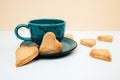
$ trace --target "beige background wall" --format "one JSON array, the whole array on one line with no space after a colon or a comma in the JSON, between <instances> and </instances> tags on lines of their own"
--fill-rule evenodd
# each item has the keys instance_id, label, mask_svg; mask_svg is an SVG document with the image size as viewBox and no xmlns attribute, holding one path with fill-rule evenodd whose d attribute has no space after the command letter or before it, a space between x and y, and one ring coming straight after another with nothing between
<instances>
[{"instance_id":1,"label":"beige background wall","mask_svg":"<svg viewBox=\"0 0 120 80\"><path fill-rule=\"evenodd\" d=\"M16 26L17 24L22 23L27 23L29 20L39 18L59 18L64 19L67 23L66 27L67 29L78 30L120 30L120 0L0 0L0 30L13 30Z\"/></svg>"}]
</instances>

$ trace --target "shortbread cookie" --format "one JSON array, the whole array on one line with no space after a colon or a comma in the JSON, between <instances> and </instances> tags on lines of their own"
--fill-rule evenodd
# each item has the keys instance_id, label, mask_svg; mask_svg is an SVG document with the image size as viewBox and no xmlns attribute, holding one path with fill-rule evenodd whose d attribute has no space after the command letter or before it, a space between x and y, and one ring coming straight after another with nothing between
<instances>
[{"instance_id":1,"label":"shortbread cookie","mask_svg":"<svg viewBox=\"0 0 120 80\"><path fill-rule=\"evenodd\" d=\"M73 40L74 39L72 34L65 34L64 37L68 38Z\"/></svg>"},{"instance_id":2,"label":"shortbread cookie","mask_svg":"<svg viewBox=\"0 0 120 80\"><path fill-rule=\"evenodd\" d=\"M80 43L83 45L90 47L92 47L96 44L96 40L91 38L86 38L88 39L81 39Z\"/></svg>"},{"instance_id":3,"label":"shortbread cookie","mask_svg":"<svg viewBox=\"0 0 120 80\"><path fill-rule=\"evenodd\" d=\"M111 61L112 60L111 55L109 51L110 50L104 49L93 49L92 51L91 49L90 55L91 57L103 60L107 61Z\"/></svg>"},{"instance_id":4,"label":"shortbread cookie","mask_svg":"<svg viewBox=\"0 0 120 80\"><path fill-rule=\"evenodd\" d=\"M55 34L51 32L47 32L44 36L40 47L39 50L40 54L52 54L60 52L62 48L62 43L59 42L56 38Z\"/></svg>"},{"instance_id":5,"label":"shortbread cookie","mask_svg":"<svg viewBox=\"0 0 120 80\"><path fill-rule=\"evenodd\" d=\"M108 42L112 42L113 40L113 36L109 35L100 35L99 37L98 35L98 40Z\"/></svg>"},{"instance_id":6,"label":"shortbread cookie","mask_svg":"<svg viewBox=\"0 0 120 80\"><path fill-rule=\"evenodd\" d=\"M29 47L27 46L23 46L19 47L16 51L16 66L18 67L23 65L26 64L32 60L39 54L38 47L34 46Z\"/></svg>"}]
</instances>

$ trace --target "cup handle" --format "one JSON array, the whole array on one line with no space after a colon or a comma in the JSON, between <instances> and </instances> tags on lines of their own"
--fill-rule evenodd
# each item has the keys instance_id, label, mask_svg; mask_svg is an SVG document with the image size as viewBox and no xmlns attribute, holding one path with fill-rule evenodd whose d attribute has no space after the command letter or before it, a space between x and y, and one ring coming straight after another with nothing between
<instances>
[{"instance_id":1,"label":"cup handle","mask_svg":"<svg viewBox=\"0 0 120 80\"><path fill-rule=\"evenodd\" d=\"M26 24L21 24L17 25L17 26L14 31L16 36L20 39L23 40L33 40L31 38L27 38L23 37L18 34L19 29L23 27L29 29L28 25Z\"/></svg>"}]
</instances>

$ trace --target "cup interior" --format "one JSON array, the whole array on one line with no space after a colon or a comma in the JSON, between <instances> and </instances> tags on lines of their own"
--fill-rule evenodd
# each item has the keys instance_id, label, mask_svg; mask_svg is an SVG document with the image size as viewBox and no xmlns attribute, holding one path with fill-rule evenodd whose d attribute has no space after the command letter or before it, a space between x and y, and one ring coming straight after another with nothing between
<instances>
[{"instance_id":1,"label":"cup interior","mask_svg":"<svg viewBox=\"0 0 120 80\"><path fill-rule=\"evenodd\" d=\"M64 21L63 20L55 19L36 19L38 20L33 20L29 22L33 24L38 24L49 25L53 25L64 24Z\"/></svg>"}]
</instances>

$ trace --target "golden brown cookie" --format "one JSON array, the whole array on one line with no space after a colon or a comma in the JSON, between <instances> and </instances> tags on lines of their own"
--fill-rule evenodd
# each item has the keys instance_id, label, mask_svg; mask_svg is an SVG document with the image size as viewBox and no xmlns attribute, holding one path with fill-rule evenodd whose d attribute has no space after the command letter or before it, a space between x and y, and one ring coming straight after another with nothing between
<instances>
[{"instance_id":1,"label":"golden brown cookie","mask_svg":"<svg viewBox=\"0 0 120 80\"><path fill-rule=\"evenodd\" d=\"M92 49L90 53L90 56L94 58L103 60L107 61L111 61L112 60L111 55L109 51L110 50L104 49Z\"/></svg>"},{"instance_id":2,"label":"golden brown cookie","mask_svg":"<svg viewBox=\"0 0 120 80\"><path fill-rule=\"evenodd\" d=\"M19 47L16 51L16 66L18 67L28 63L29 62L35 58L39 53L38 48L35 46L27 47L29 46L23 46Z\"/></svg>"},{"instance_id":3,"label":"golden brown cookie","mask_svg":"<svg viewBox=\"0 0 120 80\"><path fill-rule=\"evenodd\" d=\"M86 38L88 39L81 39L80 42L81 44L89 47L93 47L96 43L96 40L91 38Z\"/></svg>"},{"instance_id":4,"label":"golden brown cookie","mask_svg":"<svg viewBox=\"0 0 120 80\"><path fill-rule=\"evenodd\" d=\"M69 38L73 40L74 39L72 34L65 34L64 37Z\"/></svg>"},{"instance_id":5,"label":"golden brown cookie","mask_svg":"<svg viewBox=\"0 0 120 80\"><path fill-rule=\"evenodd\" d=\"M40 54L52 54L60 52L62 48L62 43L59 42L56 38L55 34L51 32L47 32L44 36L40 47L39 50Z\"/></svg>"},{"instance_id":6,"label":"golden brown cookie","mask_svg":"<svg viewBox=\"0 0 120 80\"><path fill-rule=\"evenodd\" d=\"M101 41L110 42L114 41L113 40L113 36L109 35L100 35L100 37L99 35L97 39Z\"/></svg>"}]
</instances>

